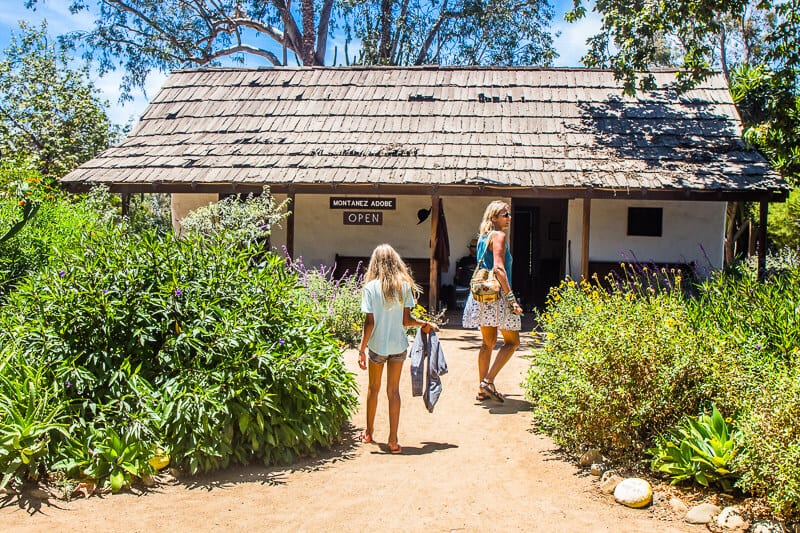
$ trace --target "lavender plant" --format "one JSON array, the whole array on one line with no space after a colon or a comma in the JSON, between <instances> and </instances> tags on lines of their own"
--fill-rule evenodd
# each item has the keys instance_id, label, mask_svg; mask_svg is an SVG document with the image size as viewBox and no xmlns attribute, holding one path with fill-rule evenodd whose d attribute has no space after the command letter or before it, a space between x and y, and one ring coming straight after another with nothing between
<instances>
[{"instance_id":1,"label":"lavender plant","mask_svg":"<svg viewBox=\"0 0 800 533\"><path fill-rule=\"evenodd\" d=\"M346 272L337 276L334 267L321 266L312 268L306 267L301 257L296 260L287 262L298 275L298 280L305 290L300 292L305 302L315 313L330 332L335 336L342 346L354 347L360 339L363 316L361 312L361 295L363 284L363 274Z\"/></svg>"}]
</instances>

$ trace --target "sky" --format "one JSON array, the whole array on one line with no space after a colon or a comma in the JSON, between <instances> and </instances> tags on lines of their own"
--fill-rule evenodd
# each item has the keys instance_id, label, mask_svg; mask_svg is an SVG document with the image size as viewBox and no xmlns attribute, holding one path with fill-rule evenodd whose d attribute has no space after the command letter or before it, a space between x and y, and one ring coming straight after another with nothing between
<instances>
[{"instance_id":1,"label":"sky","mask_svg":"<svg viewBox=\"0 0 800 533\"><path fill-rule=\"evenodd\" d=\"M37 25L45 18L48 24L48 33L54 36L81 29L91 29L94 19L92 14L84 12L74 15L70 13L68 7L71 0L40 0L36 11L25 9L23 0L0 0L0 50L4 50L7 46L12 32L19 34L18 20L26 20ZM600 20L596 13L592 12L587 13L587 17L575 24L570 24L563 20L563 15L573 4L572 0L552 0L555 12L552 23L553 31L561 33L555 40L555 46L560 56L555 62L554 66L581 66L580 59L587 49L585 41L590 36L598 32L600 28ZM92 80L104 99L109 103L108 115L114 123L123 124L137 120L144 110L150 98L154 96L166 78L166 74L154 70L148 77L144 91L136 90L132 95L134 100L123 104L119 103L121 71L115 71L100 77L95 74ZM263 60L253 59L243 66L265 66ZM329 53L333 53L333 43L328 46ZM339 50L344 49L340 43Z\"/></svg>"}]
</instances>

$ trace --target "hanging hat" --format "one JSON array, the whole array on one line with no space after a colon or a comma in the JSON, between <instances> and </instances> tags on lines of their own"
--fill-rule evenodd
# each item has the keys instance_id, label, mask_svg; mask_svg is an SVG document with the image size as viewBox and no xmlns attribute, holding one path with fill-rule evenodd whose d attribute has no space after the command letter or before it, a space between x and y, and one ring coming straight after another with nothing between
<instances>
[{"instance_id":1,"label":"hanging hat","mask_svg":"<svg viewBox=\"0 0 800 533\"><path fill-rule=\"evenodd\" d=\"M419 221L418 221L417 225L421 224L423 222L427 219L431 212L431 209L427 209L427 210L423 208L418 210L417 215Z\"/></svg>"}]
</instances>

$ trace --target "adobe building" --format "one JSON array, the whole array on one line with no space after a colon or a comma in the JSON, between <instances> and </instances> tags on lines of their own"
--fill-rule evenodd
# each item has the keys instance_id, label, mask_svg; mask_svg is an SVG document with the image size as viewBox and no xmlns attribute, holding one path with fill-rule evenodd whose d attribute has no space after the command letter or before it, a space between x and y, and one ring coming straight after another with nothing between
<instances>
[{"instance_id":1,"label":"adobe building","mask_svg":"<svg viewBox=\"0 0 800 533\"><path fill-rule=\"evenodd\" d=\"M485 206L493 199L505 199L513 208L511 235L514 290L526 304L541 304L549 288L567 275L575 279L605 272L623 260L719 269L723 264L726 203L732 201L760 202L764 229L767 202L785 200L788 188L761 155L741 141L741 122L721 74L680 96L674 90L675 71L654 72L658 89L627 98L609 70L571 68L489 67L305 67L264 69L223 68L174 71L126 140L76 169L61 181L74 192L102 183L123 196L139 192L171 193L174 226L190 211L229 194L259 193L266 184L278 201L290 197L292 214L281 228L274 228L270 243L311 265L324 264L351 268L379 243L390 242L409 263L434 307L442 286L452 283L455 265L476 233ZM449 259L442 253L441 211L446 219Z\"/></svg>"}]
</instances>

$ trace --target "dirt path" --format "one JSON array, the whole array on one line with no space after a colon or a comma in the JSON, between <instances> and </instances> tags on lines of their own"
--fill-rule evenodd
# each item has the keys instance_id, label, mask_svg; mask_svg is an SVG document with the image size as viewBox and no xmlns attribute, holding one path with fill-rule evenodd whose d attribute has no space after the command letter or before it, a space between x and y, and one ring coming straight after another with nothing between
<instances>
[{"instance_id":1,"label":"dirt path","mask_svg":"<svg viewBox=\"0 0 800 533\"><path fill-rule=\"evenodd\" d=\"M412 398L407 364L403 374L400 440L405 452L400 457L386 452L385 441L388 428L385 396L380 399L376 424L376 444L364 445L354 439L363 426L364 413L356 414L347 442L330 453L287 469L254 467L231 469L215 475L160 486L144 494L126 494L68 502L28 500L7 502L0 510L0 531L84 530L89 531L263 530L340 531L356 530L415 531L674 532L693 530L678 520L657 520L652 511L627 509L597 491L595 480L561 459L551 439L531 433L531 418L519 384L527 365L525 358L516 355L497 379L497 388L507 394L506 404L475 402L477 332L446 328L441 333L450 372L444 378L444 391L434 413L429 415L420 398ZM363 391L367 375L357 369L355 352L346 353L349 368L356 371ZM524 335L520 356L528 353L525 345L531 340Z\"/></svg>"}]
</instances>

